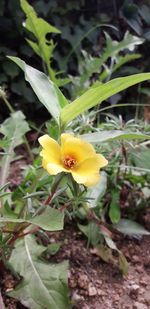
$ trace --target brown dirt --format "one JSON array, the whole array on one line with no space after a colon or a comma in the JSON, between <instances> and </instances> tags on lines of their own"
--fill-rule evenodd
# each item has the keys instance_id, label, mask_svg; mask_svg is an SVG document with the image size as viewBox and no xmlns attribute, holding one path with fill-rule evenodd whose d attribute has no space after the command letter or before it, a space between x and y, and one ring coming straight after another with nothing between
<instances>
[{"instance_id":1,"label":"brown dirt","mask_svg":"<svg viewBox=\"0 0 150 309\"><path fill-rule=\"evenodd\" d=\"M117 237L116 241L119 248L125 255L129 263L129 272L127 277L123 277L121 273L117 267L111 264L107 264L94 254L92 248L87 248L87 244L86 240L76 228L72 225L68 225L64 231L56 233L49 233L50 243L61 242L62 244L61 248L57 254L50 259L50 262L59 262L63 260L68 260L70 265L69 276L69 283L74 309L146 309L150 308L150 241L149 237L143 237L141 240L121 237ZM3 292L13 287L15 283L13 277L6 272L2 282ZM25 308L13 299L5 297L4 301L8 309L21 309Z\"/></svg>"}]
</instances>

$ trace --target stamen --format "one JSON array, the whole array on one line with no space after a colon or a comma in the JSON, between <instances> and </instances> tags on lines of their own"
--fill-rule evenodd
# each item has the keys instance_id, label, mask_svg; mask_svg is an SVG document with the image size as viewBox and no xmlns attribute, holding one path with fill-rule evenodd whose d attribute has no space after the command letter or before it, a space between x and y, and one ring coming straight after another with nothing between
<instances>
[{"instance_id":1,"label":"stamen","mask_svg":"<svg viewBox=\"0 0 150 309\"><path fill-rule=\"evenodd\" d=\"M72 169L76 163L76 159L69 155L68 155L64 158L63 162L66 169L67 168Z\"/></svg>"}]
</instances>

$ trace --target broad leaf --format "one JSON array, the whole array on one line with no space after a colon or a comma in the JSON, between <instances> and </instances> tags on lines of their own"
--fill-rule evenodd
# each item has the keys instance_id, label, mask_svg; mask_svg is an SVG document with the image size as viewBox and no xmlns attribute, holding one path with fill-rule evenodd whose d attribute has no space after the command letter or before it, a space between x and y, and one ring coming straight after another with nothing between
<instances>
[{"instance_id":1,"label":"broad leaf","mask_svg":"<svg viewBox=\"0 0 150 309\"><path fill-rule=\"evenodd\" d=\"M28 235L23 240L19 240L16 244L15 248L12 253L10 260L10 262L15 271L23 278L20 283L9 295L19 300L22 304L28 308L37 309L57 309L59 308L64 309L68 309L70 308L68 296L67 279L67 274L68 266L67 261L59 264L51 264L45 263L38 258L45 250L45 246L39 246L33 237Z\"/></svg>"},{"instance_id":2,"label":"broad leaf","mask_svg":"<svg viewBox=\"0 0 150 309\"><path fill-rule=\"evenodd\" d=\"M14 151L15 147L23 143L24 142L23 138L24 136L30 129L27 122L25 121L25 117L23 113L20 111L18 111L14 113L8 118L3 122L0 128L0 133L4 135L9 141L5 148L6 154L2 159L1 162L2 169L1 170L1 175L0 184L2 187L5 183L8 177L10 164L14 157Z\"/></svg>"},{"instance_id":3,"label":"broad leaf","mask_svg":"<svg viewBox=\"0 0 150 309\"><path fill-rule=\"evenodd\" d=\"M125 219L121 219L118 224L114 225L115 228L122 233L128 235L150 235L150 231L149 233L144 227L137 223L131 220Z\"/></svg>"},{"instance_id":4,"label":"broad leaf","mask_svg":"<svg viewBox=\"0 0 150 309\"><path fill-rule=\"evenodd\" d=\"M52 208L48 207L47 207L43 214L40 215L30 219L20 219L9 217L0 217L0 223L28 223L33 224L47 231L56 231L61 230L63 229L64 219L64 213Z\"/></svg>"},{"instance_id":5,"label":"broad leaf","mask_svg":"<svg viewBox=\"0 0 150 309\"><path fill-rule=\"evenodd\" d=\"M13 149L17 146L23 143L23 137L30 129L28 124L25 120L25 116L24 115L21 111L18 111L14 113L1 124L0 129L0 133L2 133L5 137L9 139L10 142L13 142ZM9 148L9 145L8 146Z\"/></svg>"},{"instance_id":6,"label":"broad leaf","mask_svg":"<svg viewBox=\"0 0 150 309\"><path fill-rule=\"evenodd\" d=\"M87 141L91 143L99 143L107 141L116 140L127 139L150 139L150 135L144 134L143 134L140 132L131 132L119 130L113 130L109 131L102 131L86 134L81 135L80 138Z\"/></svg>"},{"instance_id":7,"label":"broad leaf","mask_svg":"<svg viewBox=\"0 0 150 309\"><path fill-rule=\"evenodd\" d=\"M49 112L53 117L59 125L60 109L63 107L69 102L67 100L56 85L43 73L32 67L28 65L23 61L19 58L15 57L7 57L16 63L24 72L26 81L28 81L38 98L41 103L46 107Z\"/></svg>"},{"instance_id":8,"label":"broad leaf","mask_svg":"<svg viewBox=\"0 0 150 309\"><path fill-rule=\"evenodd\" d=\"M68 105L63 108L61 114L61 119L63 124L66 124L80 114L100 103L115 94L119 92L128 88L129 87L146 80L150 79L150 73L144 73L140 74L137 74L125 77L117 78L110 81L104 84L98 84L94 85L88 89L85 93Z\"/></svg>"}]
</instances>

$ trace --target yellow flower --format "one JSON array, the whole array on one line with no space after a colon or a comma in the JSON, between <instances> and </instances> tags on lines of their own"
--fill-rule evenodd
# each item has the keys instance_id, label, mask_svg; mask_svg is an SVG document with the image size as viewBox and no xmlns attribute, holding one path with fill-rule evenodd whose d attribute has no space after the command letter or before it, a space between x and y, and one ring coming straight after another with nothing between
<instances>
[{"instance_id":1,"label":"yellow flower","mask_svg":"<svg viewBox=\"0 0 150 309\"><path fill-rule=\"evenodd\" d=\"M42 145L43 149L40 154L43 158L42 165L47 170L50 175L55 175L61 172L71 173L75 181L80 184L84 184L86 186L92 186L99 182L100 178L99 169L107 165L108 161L101 154L97 154L94 149L92 145L70 134L65 134L65 133L61 135L61 146L53 139L46 134L39 138L39 143Z\"/></svg>"}]
</instances>

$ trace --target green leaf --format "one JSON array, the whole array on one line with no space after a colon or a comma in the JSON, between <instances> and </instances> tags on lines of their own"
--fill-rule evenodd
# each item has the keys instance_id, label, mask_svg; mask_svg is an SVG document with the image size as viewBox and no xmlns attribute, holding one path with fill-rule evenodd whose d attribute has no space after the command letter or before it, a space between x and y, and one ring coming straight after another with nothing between
<instances>
[{"instance_id":1,"label":"green leaf","mask_svg":"<svg viewBox=\"0 0 150 309\"><path fill-rule=\"evenodd\" d=\"M52 208L48 207L47 207L44 212L44 213L38 216L34 217L30 219L20 219L9 217L0 217L0 223L29 223L38 226L43 229L47 231L56 231L61 230L63 229L64 221L64 213Z\"/></svg>"},{"instance_id":2,"label":"green leaf","mask_svg":"<svg viewBox=\"0 0 150 309\"><path fill-rule=\"evenodd\" d=\"M150 135L144 134L143 134L140 132L131 132L119 130L113 130L109 131L101 131L93 133L85 134L84 134L79 137L89 142L90 143L99 143L113 140L132 139L150 139Z\"/></svg>"},{"instance_id":3,"label":"green leaf","mask_svg":"<svg viewBox=\"0 0 150 309\"><path fill-rule=\"evenodd\" d=\"M122 270L123 274L123 275L127 276L128 274L128 270L129 268L128 263L125 257L121 251L118 251L119 255L119 268Z\"/></svg>"},{"instance_id":4,"label":"green leaf","mask_svg":"<svg viewBox=\"0 0 150 309\"><path fill-rule=\"evenodd\" d=\"M59 211L59 210L53 208L47 207L43 214L39 216L37 216L31 220L32 223L39 226L45 230L50 231L54 231L61 230L63 229L64 221L64 213Z\"/></svg>"},{"instance_id":5,"label":"green leaf","mask_svg":"<svg viewBox=\"0 0 150 309\"><path fill-rule=\"evenodd\" d=\"M110 237L104 236L106 242L110 249L111 248L113 250L117 251L118 255L118 257L119 267L125 276L128 274L128 263L125 257L121 251L119 250L114 242Z\"/></svg>"},{"instance_id":6,"label":"green leaf","mask_svg":"<svg viewBox=\"0 0 150 309\"><path fill-rule=\"evenodd\" d=\"M97 227L96 223L91 221L92 222L90 222L86 225L84 225L78 224L79 229L81 230L84 235L88 238L88 244L92 244L93 246L97 245L101 238L100 230L98 226Z\"/></svg>"},{"instance_id":7,"label":"green leaf","mask_svg":"<svg viewBox=\"0 0 150 309\"><path fill-rule=\"evenodd\" d=\"M52 53L55 46L52 40L48 40L46 36L46 34L51 33L60 33L60 30L59 30L53 26L43 19L42 18L38 18L35 11L32 6L28 4L29 3L25 0L21 0L20 3L21 3L21 7L26 15L27 18L25 23L24 24L25 27L28 31L32 32L36 39L37 39L38 43L36 43L30 40L26 40L29 44L38 55L42 57L43 61L47 64L52 56Z\"/></svg>"},{"instance_id":8,"label":"green leaf","mask_svg":"<svg viewBox=\"0 0 150 309\"><path fill-rule=\"evenodd\" d=\"M115 224L114 227L115 228L122 233L128 235L150 235L150 231L149 233L144 227L137 223L131 220L125 219L121 219L118 224Z\"/></svg>"},{"instance_id":9,"label":"green leaf","mask_svg":"<svg viewBox=\"0 0 150 309\"><path fill-rule=\"evenodd\" d=\"M59 243L50 243L52 244L48 245L45 251L45 253L50 255L54 255L60 250L61 244Z\"/></svg>"},{"instance_id":10,"label":"green leaf","mask_svg":"<svg viewBox=\"0 0 150 309\"><path fill-rule=\"evenodd\" d=\"M116 64L114 64L113 68L108 68L108 66L106 71L106 69L101 73L99 78L101 82L102 81L105 80L106 77L115 72L122 66L127 63L140 58L143 56L140 54L125 54L127 55L119 56L118 56L116 60Z\"/></svg>"},{"instance_id":11,"label":"green leaf","mask_svg":"<svg viewBox=\"0 0 150 309\"><path fill-rule=\"evenodd\" d=\"M131 160L132 162L135 166L143 168L148 169L150 170L150 159L149 161L150 155L150 149L142 147L144 148L142 149L138 149L138 152L135 148L133 152L132 150L131 156Z\"/></svg>"},{"instance_id":12,"label":"green leaf","mask_svg":"<svg viewBox=\"0 0 150 309\"><path fill-rule=\"evenodd\" d=\"M23 61L19 58L15 57L7 57L16 63L24 72L26 81L28 81L38 98L41 103L46 107L48 111L53 117L57 123L58 125L59 123L60 109L65 106L68 102L67 100L56 85L43 73L28 65Z\"/></svg>"},{"instance_id":13,"label":"green leaf","mask_svg":"<svg viewBox=\"0 0 150 309\"><path fill-rule=\"evenodd\" d=\"M39 257L45 250L45 246L39 246L33 237L28 235L23 239L18 241L11 255L10 262L15 271L23 278L21 282L13 291L8 295L17 299L25 306L30 309L59 309L57 308L65 309L69 309L70 307L68 296L67 277L68 263L64 262L59 264L54 264L44 263Z\"/></svg>"},{"instance_id":14,"label":"green leaf","mask_svg":"<svg viewBox=\"0 0 150 309\"><path fill-rule=\"evenodd\" d=\"M61 119L63 124L66 124L80 114L100 103L115 94L119 92L128 88L129 87L146 80L150 79L150 73L140 73L142 74L137 74L125 77L117 78L110 81L104 84L98 84L98 85L94 87L94 86L90 87L85 93L75 100L70 104L64 107L61 112Z\"/></svg>"},{"instance_id":15,"label":"green leaf","mask_svg":"<svg viewBox=\"0 0 150 309\"><path fill-rule=\"evenodd\" d=\"M107 177L106 173L102 171L100 174L101 176L100 175L100 180L96 186L95 184L95 186L88 189L87 192L87 197L91 197L90 198L88 202L90 208L92 208L96 207L105 193L107 188Z\"/></svg>"},{"instance_id":16,"label":"green leaf","mask_svg":"<svg viewBox=\"0 0 150 309\"><path fill-rule=\"evenodd\" d=\"M95 247L97 248L95 249L96 251L95 250L96 255L100 256L101 259L107 263L112 262L110 261L114 262L114 259L112 254L112 250L106 246L102 244L99 245Z\"/></svg>"},{"instance_id":17,"label":"green leaf","mask_svg":"<svg viewBox=\"0 0 150 309\"><path fill-rule=\"evenodd\" d=\"M105 32L106 42L106 47L104 52L102 56L102 58L103 64L109 57L113 57L115 56L121 51L125 49L127 49L131 51L133 51L136 45L139 45L143 43L144 41L144 39L140 37L134 36L130 33L127 30L122 41L118 42L119 41L112 40L108 33Z\"/></svg>"},{"instance_id":18,"label":"green leaf","mask_svg":"<svg viewBox=\"0 0 150 309\"><path fill-rule=\"evenodd\" d=\"M0 134L1 132L4 136L10 140L10 142L13 141L13 149L17 146L23 143L23 138L24 134L28 132L30 129L28 124L25 120L25 116L24 115L21 111L17 111L17 112L11 114L11 116L4 121L0 127Z\"/></svg>"},{"instance_id":19,"label":"green leaf","mask_svg":"<svg viewBox=\"0 0 150 309\"><path fill-rule=\"evenodd\" d=\"M113 224L118 223L120 219L121 213L120 215L119 199L119 191L117 190L113 191L112 192L112 199L111 203L109 207L109 216Z\"/></svg>"},{"instance_id":20,"label":"green leaf","mask_svg":"<svg viewBox=\"0 0 150 309\"><path fill-rule=\"evenodd\" d=\"M4 135L10 141L8 145L5 149L7 151L7 155L3 156L1 163L2 168L1 171L1 177L0 184L2 187L5 183L9 174L9 170L10 164L14 157L14 151L15 147L23 143L24 142L23 138L24 136L30 129L27 122L25 121L25 117L23 113L21 111L17 111L17 112L11 114L11 117L7 118L2 124L0 128L0 133Z\"/></svg>"}]
</instances>

